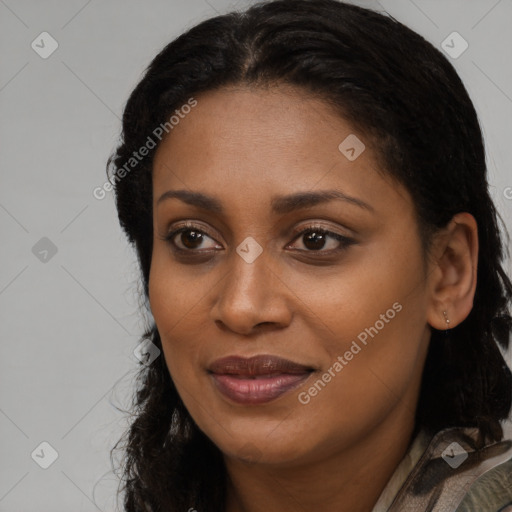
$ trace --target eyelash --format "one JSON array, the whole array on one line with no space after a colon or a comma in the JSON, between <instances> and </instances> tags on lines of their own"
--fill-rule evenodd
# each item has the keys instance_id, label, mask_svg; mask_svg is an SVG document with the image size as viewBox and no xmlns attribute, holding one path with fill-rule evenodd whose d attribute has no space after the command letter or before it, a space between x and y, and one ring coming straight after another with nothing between
<instances>
[{"instance_id":1,"label":"eyelash","mask_svg":"<svg viewBox=\"0 0 512 512\"><path fill-rule=\"evenodd\" d=\"M317 225L311 225L295 231L293 241L295 241L308 233L314 232L320 234L329 236L341 243L339 248L327 250L309 250L299 249L298 252L326 255L331 255L342 251L355 243L355 240ZM194 231L206 236L214 240L209 234L192 223L188 223L170 232L166 235L160 238L171 245L172 249L177 253L183 254L187 253L191 256L196 255L202 252L206 252L215 251L216 249L201 250L199 249L184 249L177 247L173 239L179 234L188 231Z\"/></svg>"}]
</instances>

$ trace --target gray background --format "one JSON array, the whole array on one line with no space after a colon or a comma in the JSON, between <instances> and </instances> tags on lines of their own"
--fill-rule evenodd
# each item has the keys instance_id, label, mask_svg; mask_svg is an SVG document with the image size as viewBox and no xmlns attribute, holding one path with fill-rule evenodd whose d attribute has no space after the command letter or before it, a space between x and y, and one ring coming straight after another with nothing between
<instances>
[{"instance_id":1,"label":"gray background","mask_svg":"<svg viewBox=\"0 0 512 512\"><path fill-rule=\"evenodd\" d=\"M138 361L134 354L144 323L138 311L137 272L134 256L120 231L111 194L101 201L93 198L92 190L105 182L105 161L117 142L123 105L151 58L172 38L207 17L249 4L224 0L71 0L0 0L0 166L1 170L0 217L2 256L0 268L0 377L0 512L114 511L117 480L110 470L109 451L128 424L114 406L128 407ZM510 141L510 117L512 113L512 68L510 64L512 7L510 0L385 0L358 4L384 9L438 46L455 30L470 44L467 50L453 61L474 100L486 138L490 177L494 199L508 226L512 225L512 145ZM44 60L30 45L45 30L58 42L58 49ZM58 452L58 459L46 470L37 465L52 455L41 442L46 441ZM45 51L51 48L46 38Z\"/></svg>"}]
</instances>

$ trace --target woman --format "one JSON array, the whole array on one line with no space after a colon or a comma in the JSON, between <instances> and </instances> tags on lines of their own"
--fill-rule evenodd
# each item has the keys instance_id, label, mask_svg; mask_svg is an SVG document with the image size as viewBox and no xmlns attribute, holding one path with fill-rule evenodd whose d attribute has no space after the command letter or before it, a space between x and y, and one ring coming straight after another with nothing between
<instances>
[{"instance_id":1,"label":"woman","mask_svg":"<svg viewBox=\"0 0 512 512\"><path fill-rule=\"evenodd\" d=\"M483 141L474 107L452 65L435 47L391 17L333 0L276 0L203 22L174 40L156 56L127 102L123 119L123 139L109 163L120 222L139 257L145 298L153 318L144 339L151 342L135 400L135 418L125 440L125 511L374 511L503 511L512 506L512 442L504 440L502 425L511 409L512 379L499 347L507 348L512 321L508 311L512 286L502 267L503 249L495 208L488 192Z\"/></svg>"}]
</instances>

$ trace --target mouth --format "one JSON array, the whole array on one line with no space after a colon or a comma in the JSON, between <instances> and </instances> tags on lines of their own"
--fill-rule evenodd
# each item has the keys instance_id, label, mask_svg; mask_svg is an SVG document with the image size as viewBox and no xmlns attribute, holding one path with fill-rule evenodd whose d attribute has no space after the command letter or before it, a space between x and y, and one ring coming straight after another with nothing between
<instances>
[{"instance_id":1,"label":"mouth","mask_svg":"<svg viewBox=\"0 0 512 512\"><path fill-rule=\"evenodd\" d=\"M262 404L274 400L305 382L315 370L314 368L272 355L259 355L249 358L245 358L237 356L231 356L215 361L208 369L217 390L225 397L238 404Z\"/></svg>"}]
</instances>

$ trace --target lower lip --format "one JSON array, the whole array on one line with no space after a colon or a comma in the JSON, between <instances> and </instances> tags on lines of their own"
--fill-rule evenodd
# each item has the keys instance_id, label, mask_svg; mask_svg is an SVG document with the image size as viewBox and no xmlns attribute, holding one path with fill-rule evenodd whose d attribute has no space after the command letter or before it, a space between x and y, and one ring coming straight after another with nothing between
<instances>
[{"instance_id":1,"label":"lower lip","mask_svg":"<svg viewBox=\"0 0 512 512\"><path fill-rule=\"evenodd\" d=\"M241 378L232 375L224 374L211 374L219 391L225 396L235 402L243 404L259 404L266 403L275 399L287 392L297 387L310 377L311 373L310 372L303 374L282 374L265 377L259 377L255 379Z\"/></svg>"}]
</instances>

